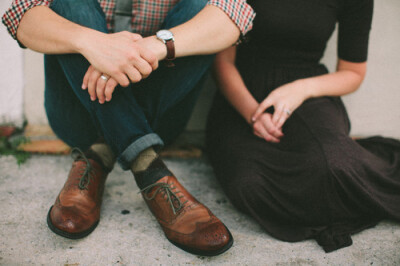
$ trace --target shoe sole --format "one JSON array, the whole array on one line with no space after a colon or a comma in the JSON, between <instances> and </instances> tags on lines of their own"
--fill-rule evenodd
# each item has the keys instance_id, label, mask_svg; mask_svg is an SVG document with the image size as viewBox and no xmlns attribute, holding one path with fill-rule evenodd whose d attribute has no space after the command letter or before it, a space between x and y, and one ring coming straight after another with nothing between
<instances>
[{"instance_id":1,"label":"shoe sole","mask_svg":"<svg viewBox=\"0 0 400 266\"><path fill-rule=\"evenodd\" d=\"M61 230L53 225L53 224L50 217L50 213L53 207L52 205L51 208L49 210L47 217L47 222L48 226L52 232L53 231L56 234L66 238L73 239L80 239L85 237L91 233L97 226L99 222L100 221L97 221L88 229L82 232L76 233L71 233Z\"/></svg>"},{"instance_id":2,"label":"shoe sole","mask_svg":"<svg viewBox=\"0 0 400 266\"><path fill-rule=\"evenodd\" d=\"M192 254L202 256L209 256L207 257L215 256L219 255L225 252L232 247L234 240L230 232L226 226L225 227L229 235L229 237L230 239L228 243L220 249L212 251L209 251L201 250L185 246L176 242L175 242L167 237L167 238L172 244L181 249Z\"/></svg>"}]
</instances>

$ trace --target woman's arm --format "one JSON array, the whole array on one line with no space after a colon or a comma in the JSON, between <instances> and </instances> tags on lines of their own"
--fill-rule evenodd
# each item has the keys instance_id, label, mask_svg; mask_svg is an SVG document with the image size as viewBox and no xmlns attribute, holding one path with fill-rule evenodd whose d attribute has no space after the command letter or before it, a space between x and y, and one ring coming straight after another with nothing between
<instances>
[{"instance_id":1,"label":"woman's arm","mask_svg":"<svg viewBox=\"0 0 400 266\"><path fill-rule=\"evenodd\" d=\"M236 47L231 47L217 55L214 66L218 85L222 93L247 122L253 126L254 133L258 136L262 137L268 141L279 142L279 138L283 136L281 129L284 123L292 112L298 108L306 99L325 96L341 96L355 91L361 84L365 76L366 70L366 63L354 63L339 59L336 72L315 77L301 79L284 85L271 92L265 100L260 104L257 102L247 89L234 63L236 55ZM273 116L263 112L272 105L275 109Z\"/></svg>"},{"instance_id":2,"label":"woman's arm","mask_svg":"<svg viewBox=\"0 0 400 266\"><path fill-rule=\"evenodd\" d=\"M263 114L265 110L271 106L274 106L275 110L272 121L277 127L281 128L284 123L293 111L295 111L306 99L325 96L340 96L351 93L358 89L364 79L366 72L366 62L360 63L355 63L339 59L336 72L315 77L297 80L291 83L286 84L276 89L268 95L268 97L259 105L252 118L254 122Z\"/></svg>"},{"instance_id":3,"label":"woman's arm","mask_svg":"<svg viewBox=\"0 0 400 266\"><path fill-rule=\"evenodd\" d=\"M214 64L215 76L217 83L218 87L222 93L227 99L249 124L252 124L251 118L257 108L259 104L250 93L247 89L242 78L235 65L236 47L231 47L217 54Z\"/></svg>"},{"instance_id":4,"label":"woman's arm","mask_svg":"<svg viewBox=\"0 0 400 266\"><path fill-rule=\"evenodd\" d=\"M367 64L366 62L360 63L355 63L339 59L336 72L324 75L306 79L300 80L297 82L302 83L301 86L305 88L306 92L306 98L312 98L324 96L342 96L353 92L357 90L360 86L365 77L366 72Z\"/></svg>"},{"instance_id":5,"label":"woman's arm","mask_svg":"<svg viewBox=\"0 0 400 266\"><path fill-rule=\"evenodd\" d=\"M279 138L283 136L282 132L272 122L272 115L267 113L262 115L256 122L252 122L251 118L259 104L248 90L238 70L235 65L236 47L231 47L218 54L214 64L215 75L218 85L218 86L222 93L232 105L253 128L254 134L269 141L275 142L279 142Z\"/></svg>"}]
</instances>

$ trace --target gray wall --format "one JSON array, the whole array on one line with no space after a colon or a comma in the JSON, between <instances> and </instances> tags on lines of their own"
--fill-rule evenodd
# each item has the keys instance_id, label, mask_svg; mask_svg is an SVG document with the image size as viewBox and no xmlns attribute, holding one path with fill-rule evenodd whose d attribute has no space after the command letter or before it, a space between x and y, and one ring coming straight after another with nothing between
<instances>
[{"instance_id":1,"label":"gray wall","mask_svg":"<svg viewBox=\"0 0 400 266\"><path fill-rule=\"evenodd\" d=\"M380 0L375 2L374 18L370 44L369 64L367 77L361 88L354 94L343 97L352 122L352 135L363 136L378 134L400 138L400 15L400 0ZM47 122L43 108L43 69L42 56L31 51L24 51L24 60L25 85L24 94L24 112L29 124L46 124ZM215 88L213 82L209 79L196 106L191 120L188 125L188 130L203 130L207 113L210 105ZM336 33L330 41L323 61L332 72L336 63ZM9 87L18 78L12 77L8 84L0 83L1 88L0 95L7 94ZM7 62L2 57L0 73L7 71L9 66ZM7 48L10 40L2 38L0 42L2 46L7 41ZM0 106L0 111L4 112L3 102ZM16 43L14 43L12 48L16 50Z\"/></svg>"},{"instance_id":2,"label":"gray wall","mask_svg":"<svg viewBox=\"0 0 400 266\"><path fill-rule=\"evenodd\" d=\"M6 28L1 26L0 29L0 124L12 123L21 126L23 122L23 87L24 89L22 68L23 66L23 52L8 35ZM0 13L3 13L10 4L6 1L0 1Z\"/></svg>"}]
</instances>

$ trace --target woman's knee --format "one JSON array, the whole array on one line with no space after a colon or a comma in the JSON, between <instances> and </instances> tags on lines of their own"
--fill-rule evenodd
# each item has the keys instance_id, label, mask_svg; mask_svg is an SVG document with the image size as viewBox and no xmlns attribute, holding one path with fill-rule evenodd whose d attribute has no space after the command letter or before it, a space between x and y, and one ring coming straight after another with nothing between
<instances>
[{"instance_id":1,"label":"woman's knee","mask_svg":"<svg viewBox=\"0 0 400 266\"><path fill-rule=\"evenodd\" d=\"M187 9L190 16L193 17L203 9L206 5L208 1L209 0L182 0L183 4Z\"/></svg>"}]
</instances>

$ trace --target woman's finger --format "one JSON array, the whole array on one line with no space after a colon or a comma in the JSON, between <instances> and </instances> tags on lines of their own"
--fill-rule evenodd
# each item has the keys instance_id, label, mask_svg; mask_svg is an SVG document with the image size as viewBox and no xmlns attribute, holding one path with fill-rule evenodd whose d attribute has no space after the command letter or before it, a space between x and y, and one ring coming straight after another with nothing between
<instances>
[{"instance_id":1,"label":"woman's finger","mask_svg":"<svg viewBox=\"0 0 400 266\"><path fill-rule=\"evenodd\" d=\"M264 139L269 142L279 143L281 141L278 138L269 133L264 129L263 128L260 132Z\"/></svg>"},{"instance_id":2,"label":"woman's finger","mask_svg":"<svg viewBox=\"0 0 400 266\"><path fill-rule=\"evenodd\" d=\"M106 101L108 102L111 101L112 97L112 95L115 89L118 84L117 81L112 78L110 78L107 83L106 85L105 92Z\"/></svg>"},{"instance_id":3,"label":"woman's finger","mask_svg":"<svg viewBox=\"0 0 400 266\"><path fill-rule=\"evenodd\" d=\"M94 69L93 70L90 76L89 75L88 87L88 91L90 95L92 101L95 101L96 99L96 90L97 82L101 75L101 74L98 70Z\"/></svg>"},{"instance_id":4,"label":"woman's finger","mask_svg":"<svg viewBox=\"0 0 400 266\"><path fill-rule=\"evenodd\" d=\"M269 134L277 139L281 138L283 135L282 131L272 122L272 119L270 114L265 114L259 118L261 123L265 129Z\"/></svg>"},{"instance_id":5,"label":"woman's finger","mask_svg":"<svg viewBox=\"0 0 400 266\"><path fill-rule=\"evenodd\" d=\"M253 127L255 132L257 132L263 138L267 141L269 142L273 142L277 143L281 141L280 140L272 135L268 133L264 126L259 123L255 123Z\"/></svg>"},{"instance_id":6,"label":"woman's finger","mask_svg":"<svg viewBox=\"0 0 400 266\"><path fill-rule=\"evenodd\" d=\"M277 124L278 129L279 128L283 128L282 127L286 121L290 116L291 112L289 110L285 110L283 114L279 120Z\"/></svg>"},{"instance_id":7,"label":"woman's finger","mask_svg":"<svg viewBox=\"0 0 400 266\"><path fill-rule=\"evenodd\" d=\"M94 68L93 69L92 65L90 65L87 71L84 76L82 85L82 89L85 90L87 89L88 85L89 77L91 74Z\"/></svg>"},{"instance_id":8,"label":"woman's finger","mask_svg":"<svg viewBox=\"0 0 400 266\"><path fill-rule=\"evenodd\" d=\"M272 118L272 120L273 124L277 125L278 122L284 113L284 110L285 106L281 104L282 105L276 105L275 108Z\"/></svg>"},{"instance_id":9,"label":"woman's finger","mask_svg":"<svg viewBox=\"0 0 400 266\"><path fill-rule=\"evenodd\" d=\"M253 133L260 138L264 139L263 138L263 136L259 133L257 133L259 132L254 130Z\"/></svg>"},{"instance_id":10,"label":"woman's finger","mask_svg":"<svg viewBox=\"0 0 400 266\"><path fill-rule=\"evenodd\" d=\"M272 106L272 103L269 97L267 97L264 101L260 103L260 104L253 115L252 120L254 123L264 111L271 106Z\"/></svg>"}]
</instances>

